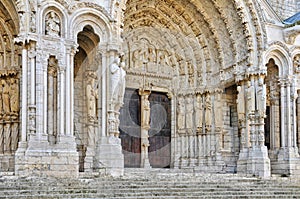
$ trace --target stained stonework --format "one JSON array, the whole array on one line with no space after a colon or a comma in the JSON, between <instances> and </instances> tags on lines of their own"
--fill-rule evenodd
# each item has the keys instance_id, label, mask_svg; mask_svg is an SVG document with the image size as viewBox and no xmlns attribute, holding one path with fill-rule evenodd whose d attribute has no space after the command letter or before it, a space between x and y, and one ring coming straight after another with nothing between
<instances>
[{"instance_id":1,"label":"stained stonework","mask_svg":"<svg viewBox=\"0 0 300 199\"><path fill-rule=\"evenodd\" d=\"M286 27L280 18L286 18L297 12L296 1L238 0L193 1L189 0L125 0L103 1L49 0L43 1L9 0L0 3L0 171L11 171L20 176L36 175L62 177L78 177L80 171L89 174L96 172L116 176L123 175L125 167L141 167L149 169L156 167L167 167L205 172L240 173L268 177L272 174L291 175L300 175L299 158L300 72L299 25Z\"/></svg>"}]
</instances>

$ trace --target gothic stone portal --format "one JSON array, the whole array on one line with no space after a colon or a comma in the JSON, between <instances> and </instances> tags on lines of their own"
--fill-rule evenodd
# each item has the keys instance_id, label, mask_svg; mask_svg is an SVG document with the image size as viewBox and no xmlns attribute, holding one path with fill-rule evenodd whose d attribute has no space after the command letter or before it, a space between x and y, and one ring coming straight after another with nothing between
<instances>
[{"instance_id":1,"label":"gothic stone portal","mask_svg":"<svg viewBox=\"0 0 300 199\"><path fill-rule=\"evenodd\" d=\"M171 161L171 102L164 93L152 92L149 97L150 105L150 119L149 140L149 149L148 147L150 166L156 168L166 168L170 167ZM124 105L120 113L120 137L122 141L122 147L124 155L125 167L140 167L141 165L141 102L138 90L132 89L126 89L124 101Z\"/></svg>"}]
</instances>

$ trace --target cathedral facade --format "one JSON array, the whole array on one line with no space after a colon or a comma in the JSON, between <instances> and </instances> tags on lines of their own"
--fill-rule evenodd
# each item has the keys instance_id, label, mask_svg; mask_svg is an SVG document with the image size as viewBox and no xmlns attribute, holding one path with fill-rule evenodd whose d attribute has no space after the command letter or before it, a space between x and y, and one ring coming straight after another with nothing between
<instances>
[{"instance_id":1,"label":"cathedral facade","mask_svg":"<svg viewBox=\"0 0 300 199\"><path fill-rule=\"evenodd\" d=\"M237 173L268 177L272 174L300 176L300 38L299 17L300 4L295 0L284 1L266 0L200 0L53 0L7 0L0 3L0 171L12 171L18 176L30 176L78 177L80 172L98 172L116 176L123 175L125 168L160 168L189 169L200 172L225 173Z\"/></svg>"}]
</instances>

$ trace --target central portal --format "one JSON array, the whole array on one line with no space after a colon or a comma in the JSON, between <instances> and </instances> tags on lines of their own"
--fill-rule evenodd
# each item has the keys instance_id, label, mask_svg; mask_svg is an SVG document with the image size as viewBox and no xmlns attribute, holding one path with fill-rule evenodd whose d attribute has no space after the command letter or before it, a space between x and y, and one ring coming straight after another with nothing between
<instances>
[{"instance_id":1,"label":"central portal","mask_svg":"<svg viewBox=\"0 0 300 199\"><path fill-rule=\"evenodd\" d=\"M148 134L149 135L148 139L149 143L148 150L148 155L150 166L154 168L169 168L171 161L171 102L165 93L152 91L148 97L150 104L150 114ZM120 137L122 141L122 146L124 157L124 167L139 168L144 160L144 156L142 150L143 144L142 133L143 125L141 124L142 108L142 98L138 89L126 89L124 100L124 105L120 112Z\"/></svg>"}]
</instances>

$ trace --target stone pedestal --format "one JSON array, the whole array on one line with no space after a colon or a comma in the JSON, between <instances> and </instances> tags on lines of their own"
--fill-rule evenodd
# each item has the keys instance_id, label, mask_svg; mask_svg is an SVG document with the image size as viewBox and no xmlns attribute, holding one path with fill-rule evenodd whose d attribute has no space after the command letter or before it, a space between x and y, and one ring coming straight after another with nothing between
<instances>
[{"instance_id":1,"label":"stone pedestal","mask_svg":"<svg viewBox=\"0 0 300 199\"><path fill-rule=\"evenodd\" d=\"M248 153L249 153L248 149L245 148L241 150L239 154L239 158L237 162L237 172L240 173L245 173L246 169L247 171L247 167Z\"/></svg>"},{"instance_id":2,"label":"stone pedestal","mask_svg":"<svg viewBox=\"0 0 300 199\"><path fill-rule=\"evenodd\" d=\"M78 153L76 150L75 138L71 136L65 136L59 138L59 143L54 145L49 145L48 141L42 141L32 138L29 142L26 150L21 150L24 148L22 147L16 152L15 159L15 169L16 175L25 177L28 176L52 177L63 178L77 178L79 174L79 158Z\"/></svg>"},{"instance_id":3,"label":"stone pedestal","mask_svg":"<svg viewBox=\"0 0 300 199\"><path fill-rule=\"evenodd\" d=\"M122 152L121 140L116 137L113 136L109 137L102 137L97 145L95 163L95 169L101 172L103 172L104 171L106 175L109 175L117 177L118 176L122 176L124 173L124 156Z\"/></svg>"},{"instance_id":4,"label":"stone pedestal","mask_svg":"<svg viewBox=\"0 0 300 199\"><path fill-rule=\"evenodd\" d=\"M277 161L276 161L272 163L272 173L277 174L279 174L285 176L295 176L299 177L300 175L300 160L297 148L281 148L279 152Z\"/></svg>"},{"instance_id":5,"label":"stone pedestal","mask_svg":"<svg viewBox=\"0 0 300 199\"><path fill-rule=\"evenodd\" d=\"M93 148L89 147L87 147L86 154L84 161L84 171L87 172L92 172L93 170L94 164L94 160L95 152Z\"/></svg>"},{"instance_id":6,"label":"stone pedestal","mask_svg":"<svg viewBox=\"0 0 300 199\"><path fill-rule=\"evenodd\" d=\"M249 149L249 154L247 162L247 174L251 174L257 176L265 178L267 178L271 176L270 160L268 157L268 151L266 146L256 146Z\"/></svg>"}]
</instances>

